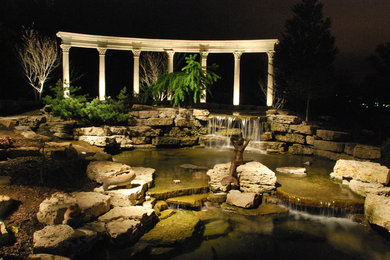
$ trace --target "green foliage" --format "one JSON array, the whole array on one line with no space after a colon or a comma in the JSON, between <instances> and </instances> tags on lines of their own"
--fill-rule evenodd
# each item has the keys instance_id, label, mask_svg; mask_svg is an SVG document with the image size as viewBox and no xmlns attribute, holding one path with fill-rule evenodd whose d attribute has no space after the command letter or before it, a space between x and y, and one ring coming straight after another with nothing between
<instances>
[{"instance_id":1,"label":"green foliage","mask_svg":"<svg viewBox=\"0 0 390 260\"><path fill-rule=\"evenodd\" d=\"M64 119L69 119L76 120L78 124L87 126L94 125L120 125L125 124L129 118L129 114L131 103L131 98L125 86L118 95L118 100L109 99L109 100L102 102L96 98L89 102L88 102L86 97L82 95L74 95L74 92L78 90L79 88L70 87L70 98L63 98L62 82L58 82L55 87L50 88L54 94L55 97L47 96L42 99L46 102L44 103L51 105L51 111L54 116L59 116Z\"/></svg>"},{"instance_id":2,"label":"green foliage","mask_svg":"<svg viewBox=\"0 0 390 260\"><path fill-rule=\"evenodd\" d=\"M181 72L174 72L161 75L157 82L152 87L153 89L152 94L155 101L157 97L161 97L163 92L167 95L171 94L173 106L181 106L185 104L197 103L205 96L204 90L208 90L209 86L221 78L215 73L211 71L206 71L196 59L197 55L191 55L186 58L186 66L182 68ZM213 65L214 69L217 65Z\"/></svg>"},{"instance_id":3,"label":"green foliage","mask_svg":"<svg viewBox=\"0 0 390 260\"><path fill-rule=\"evenodd\" d=\"M290 105L298 100L307 101L307 110L310 99L314 99L326 96L331 94L331 80L333 76L333 63L337 51L334 45L335 40L330 31L331 23L329 18L324 19L322 11L323 5L314 0L304 0L300 3L296 4L293 8L294 16L285 22L285 30L282 34L280 42L276 47L275 60L275 78L277 87L281 89L281 93L286 93Z\"/></svg>"}]
</instances>

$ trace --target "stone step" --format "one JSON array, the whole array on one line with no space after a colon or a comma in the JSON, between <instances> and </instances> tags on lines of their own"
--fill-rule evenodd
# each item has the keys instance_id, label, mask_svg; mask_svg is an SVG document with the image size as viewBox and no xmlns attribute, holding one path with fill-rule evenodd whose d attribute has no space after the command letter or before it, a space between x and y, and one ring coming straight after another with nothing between
<instances>
[{"instance_id":1,"label":"stone step","mask_svg":"<svg viewBox=\"0 0 390 260\"><path fill-rule=\"evenodd\" d=\"M208 192L209 188L207 184L203 185L191 187L181 187L165 189L155 188L150 189L146 194L147 195L154 198L158 200L165 200L169 198L197 194L203 194Z\"/></svg>"},{"instance_id":2,"label":"stone step","mask_svg":"<svg viewBox=\"0 0 390 260\"><path fill-rule=\"evenodd\" d=\"M167 199L166 202L170 205L175 205L181 207L181 206L193 208L197 208L201 207L206 200L208 196L207 192L206 194L198 194L183 196L175 197Z\"/></svg>"},{"instance_id":3,"label":"stone step","mask_svg":"<svg viewBox=\"0 0 390 260\"><path fill-rule=\"evenodd\" d=\"M276 193L277 197L280 199L290 207L318 214L331 215L338 216L342 216L348 213L356 213L358 214L363 213L364 207L364 199L332 199L326 200L326 198L316 198L312 197L300 196L285 189L279 186Z\"/></svg>"}]
</instances>

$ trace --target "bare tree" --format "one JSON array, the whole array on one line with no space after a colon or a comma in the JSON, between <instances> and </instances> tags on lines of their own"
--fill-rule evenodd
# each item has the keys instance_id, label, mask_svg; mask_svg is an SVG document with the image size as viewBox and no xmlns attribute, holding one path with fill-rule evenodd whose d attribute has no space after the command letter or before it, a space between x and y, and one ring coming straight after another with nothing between
<instances>
[{"instance_id":1,"label":"bare tree","mask_svg":"<svg viewBox=\"0 0 390 260\"><path fill-rule=\"evenodd\" d=\"M273 93L274 91L273 96L272 108L279 109L283 109L284 106L286 102L286 99L277 91L275 87L274 86ZM265 101L266 103L267 95L267 87L263 81L262 80L258 80L258 85L259 85L263 95Z\"/></svg>"},{"instance_id":2,"label":"bare tree","mask_svg":"<svg viewBox=\"0 0 390 260\"><path fill-rule=\"evenodd\" d=\"M40 35L35 29L26 29L22 37L22 44L18 50L18 57L21 63L24 75L25 75L29 84L34 90L36 100L41 100L42 93L46 82L52 72L59 64L58 45L56 39L48 36Z\"/></svg>"},{"instance_id":3,"label":"bare tree","mask_svg":"<svg viewBox=\"0 0 390 260\"><path fill-rule=\"evenodd\" d=\"M161 75L167 71L167 57L166 53L156 52L144 52L141 57L140 66L140 82L143 87L148 88L156 82ZM161 101L166 98L166 94L157 98Z\"/></svg>"}]
</instances>

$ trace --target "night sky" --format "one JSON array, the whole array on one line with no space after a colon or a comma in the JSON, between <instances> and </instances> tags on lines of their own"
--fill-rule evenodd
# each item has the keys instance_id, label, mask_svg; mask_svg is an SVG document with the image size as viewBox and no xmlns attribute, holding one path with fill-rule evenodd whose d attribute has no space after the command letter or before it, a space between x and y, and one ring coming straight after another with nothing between
<instances>
[{"instance_id":1,"label":"night sky","mask_svg":"<svg viewBox=\"0 0 390 260\"><path fill-rule=\"evenodd\" d=\"M293 0L201 0L194 1L178 0L68 0L2 0L3 7L0 11L1 46L7 46L8 38L16 37L16 31L23 25L27 25L33 22L38 29L54 33L60 30L74 32L135 37L191 39L255 39L278 38L284 29L285 20L292 16L291 6L301 1ZM351 75L357 81L361 80L365 74L368 67L366 59L374 50L377 45L390 41L390 0L322 0L324 7L324 17L331 17L332 25L331 30L336 39L336 45L339 51L335 66L338 70ZM10 48L3 48L2 55L11 59ZM3 60L1 68L3 75L5 69L9 71L9 61L6 66ZM1 94L4 95L4 79L1 83Z\"/></svg>"}]
</instances>

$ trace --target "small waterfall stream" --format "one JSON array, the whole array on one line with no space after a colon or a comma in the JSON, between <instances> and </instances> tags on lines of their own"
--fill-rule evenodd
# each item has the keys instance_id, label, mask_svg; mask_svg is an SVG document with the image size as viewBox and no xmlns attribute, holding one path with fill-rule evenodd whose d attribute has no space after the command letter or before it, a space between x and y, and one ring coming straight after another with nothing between
<instances>
[{"instance_id":1,"label":"small waterfall stream","mask_svg":"<svg viewBox=\"0 0 390 260\"><path fill-rule=\"evenodd\" d=\"M251 141L248 147L251 147L251 144L261 142L261 136L264 131L266 119L265 117L253 116L243 116L221 115L214 115L209 118L208 125L208 132L209 146L226 147L230 147L230 137L233 135L238 135L242 134L243 138L249 138Z\"/></svg>"}]
</instances>

